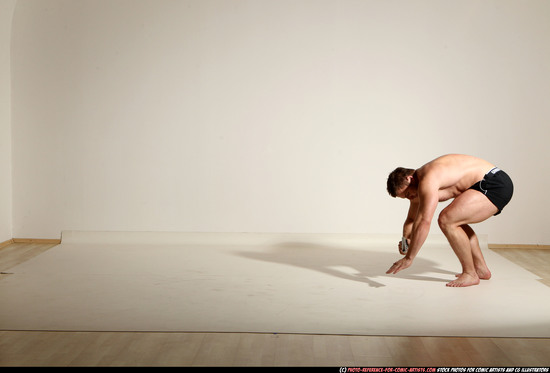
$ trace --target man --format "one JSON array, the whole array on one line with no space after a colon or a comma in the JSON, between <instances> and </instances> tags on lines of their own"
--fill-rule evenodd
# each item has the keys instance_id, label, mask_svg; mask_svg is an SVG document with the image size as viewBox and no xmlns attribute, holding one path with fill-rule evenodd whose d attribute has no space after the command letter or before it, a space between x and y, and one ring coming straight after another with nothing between
<instances>
[{"instance_id":1,"label":"man","mask_svg":"<svg viewBox=\"0 0 550 373\"><path fill-rule=\"evenodd\" d=\"M466 155L451 154L440 157L417 169L396 168L389 176L387 182L388 193L393 197L410 199L410 206L403 228L403 236L409 245L405 257L395 263L386 273L395 274L411 266L415 257L426 240L438 202L454 199L440 214L438 220L439 225L462 265L462 273L453 281L449 282L446 286L459 287L478 285L481 279L488 279L492 276L483 257L476 234L469 225L483 221L494 215L498 215L510 200L513 193L513 183L507 174L489 162L482 159Z\"/></svg>"}]
</instances>

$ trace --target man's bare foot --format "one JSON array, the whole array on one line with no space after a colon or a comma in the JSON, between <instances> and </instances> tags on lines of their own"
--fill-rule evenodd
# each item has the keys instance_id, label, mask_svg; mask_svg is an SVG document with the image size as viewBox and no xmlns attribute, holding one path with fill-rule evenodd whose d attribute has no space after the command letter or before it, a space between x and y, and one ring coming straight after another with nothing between
<instances>
[{"instance_id":1,"label":"man's bare foot","mask_svg":"<svg viewBox=\"0 0 550 373\"><path fill-rule=\"evenodd\" d=\"M492 275L489 269L485 266L484 268L476 268L476 270L478 277L482 280L488 280L490 279Z\"/></svg>"},{"instance_id":2,"label":"man's bare foot","mask_svg":"<svg viewBox=\"0 0 550 373\"><path fill-rule=\"evenodd\" d=\"M490 279L492 275L489 269L485 266L484 268L476 268L477 276L478 274L479 279L484 280L488 280ZM459 277L463 274L456 274L455 277Z\"/></svg>"},{"instance_id":3,"label":"man's bare foot","mask_svg":"<svg viewBox=\"0 0 550 373\"><path fill-rule=\"evenodd\" d=\"M451 287L465 287L469 286L478 285L480 282L480 278L476 275L474 276L467 273L463 273L459 275L458 275L456 280L450 282L446 284L446 286Z\"/></svg>"}]
</instances>

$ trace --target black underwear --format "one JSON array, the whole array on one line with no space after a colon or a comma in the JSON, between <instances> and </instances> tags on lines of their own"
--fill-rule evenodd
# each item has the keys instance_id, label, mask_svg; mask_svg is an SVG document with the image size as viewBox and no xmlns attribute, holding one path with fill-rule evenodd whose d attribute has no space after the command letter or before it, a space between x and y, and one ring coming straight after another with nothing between
<instances>
[{"instance_id":1,"label":"black underwear","mask_svg":"<svg viewBox=\"0 0 550 373\"><path fill-rule=\"evenodd\" d=\"M483 180L476 183L469 188L470 189L476 190L484 194L498 209L497 215L501 213L503 208L506 206L511 199L513 194L513 183L510 177L503 171L496 167L495 167L484 176Z\"/></svg>"}]
</instances>

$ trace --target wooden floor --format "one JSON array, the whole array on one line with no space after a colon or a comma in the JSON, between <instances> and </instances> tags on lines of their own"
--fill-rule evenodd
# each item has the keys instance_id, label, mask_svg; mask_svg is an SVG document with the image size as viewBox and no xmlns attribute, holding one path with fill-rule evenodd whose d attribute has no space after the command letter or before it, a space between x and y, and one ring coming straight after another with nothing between
<instances>
[{"instance_id":1,"label":"wooden floor","mask_svg":"<svg viewBox=\"0 0 550 373\"><path fill-rule=\"evenodd\" d=\"M0 366L78 366L238 366L301 366L408 367L412 366L429 367L505 367L550 366L550 339L480 338L366 336L230 333L153 333L131 332L84 332L0 331ZM543 282L550 287L550 250L504 248L495 251L541 277ZM9 269L55 246L50 244L15 243L0 249L0 280L9 274ZM10 299L0 299L2 303Z\"/></svg>"}]
</instances>

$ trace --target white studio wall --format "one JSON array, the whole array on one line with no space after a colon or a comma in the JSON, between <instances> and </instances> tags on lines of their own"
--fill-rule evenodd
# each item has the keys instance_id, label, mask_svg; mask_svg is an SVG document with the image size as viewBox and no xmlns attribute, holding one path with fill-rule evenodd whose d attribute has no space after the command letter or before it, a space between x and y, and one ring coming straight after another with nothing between
<instances>
[{"instance_id":1,"label":"white studio wall","mask_svg":"<svg viewBox=\"0 0 550 373\"><path fill-rule=\"evenodd\" d=\"M550 244L547 234L550 184L547 143L550 133L550 1L443 1L261 0L17 0L11 33L13 213L13 237L56 238L62 230L226 232L399 233L407 207L404 201L394 200L384 191L387 174L397 166L417 167L442 154L456 152L482 156L507 171L515 181L516 195L503 214L479 226L478 231L489 236L490 243Z\"/></svg>"},{"instance_id":2,"label":"white studio wall","mask_svg":"<svg viewBox=\"0 0 550 373\"><path fill-rule=\"evenodd\" d=\"M4 242L12 238L12 177L11 142L11 74L10 59L11 27L13 14L16 0L6 0L0 2L0 243Z\"/></svg>"}]
</instances>

